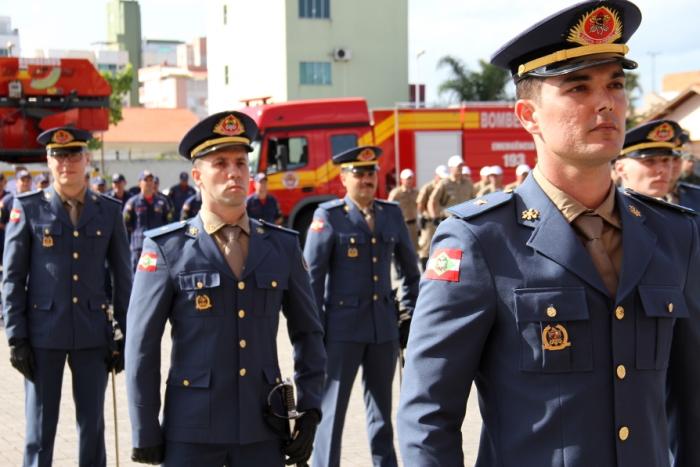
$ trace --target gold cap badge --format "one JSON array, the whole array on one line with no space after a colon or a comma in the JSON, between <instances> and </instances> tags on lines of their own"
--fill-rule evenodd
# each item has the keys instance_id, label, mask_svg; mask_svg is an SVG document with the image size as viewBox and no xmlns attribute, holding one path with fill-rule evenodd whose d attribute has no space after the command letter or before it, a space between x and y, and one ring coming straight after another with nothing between
<instances>
[{"instance_id":1,"label":"gold cap badge","mask_svg":"<svg viewBox=\"0 0 700 467\"><path fill-rule=\"evenodd\" d=\"M647 139L658 142L666 142L671 140L675 137L675 132L673 126L666 122L665 122L660 125L656 127L648 134Z\"/></svg>"},{"instance_id":2,"label":"gold cap badge","mask_svg":"<svg viewBox=\"0 0 700 467\"><path fill-rule=\"evenodd\" d=\"M58 130L53 134L51 138L51 142L57 144L66 144L72 142L74 139L73 135L69 132L64 130Z\"/></svg>"},{"instance_id":3,"label":"gold cap badge","mask_svg":"<svg viewBox=\"0 0 700 467\"><path fill-rule=\"evenodd\" d=\"M234 115L230 114L219 121L214 127L213 132L219 134L226 136L236 136L241 134L245 132L244 124Z\"/></svg>"},{"instance_id":4,"label":"gold cap badge","mask_svg":"<svg viewBox=\"0 0 700 467\"><path fill-rule=\"evenodd\" d=\"M599 7L583 16L579 21L569 32L567 41L583 45L609 44L622 37L622 23L617 12L607 7Z\"/></svg>"},{"instance_id":5,"label":"gold cap badge","mask_svg":"<svg viewBox=\"0 0 700 467\"><path fill-rule=\"evenodd\" d=\"M358 154L357 159L357 160L362 161L371 161L375 159L376 157L374 150L370 149L371 148L366 148Z\"/></svg>"}]
</instances>

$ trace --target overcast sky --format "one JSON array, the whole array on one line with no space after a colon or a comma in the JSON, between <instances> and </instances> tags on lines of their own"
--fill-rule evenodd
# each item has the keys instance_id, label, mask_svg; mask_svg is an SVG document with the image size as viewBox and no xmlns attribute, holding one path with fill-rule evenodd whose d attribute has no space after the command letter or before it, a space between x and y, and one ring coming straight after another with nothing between
<instances>
[{"instance_id":1,"label":"overcast sky","mask_svg":"<svg viewBox=\"0 0 700 467\"><path fill-rule=\"evenodd\" d=\"M448 77L447 69L436 70L436 65L441 56L450 55L463 59L471 69L477 69L478 58L486 59L505 42L536 21L575 2L556 0L409 0L409 77L427 83L428 102L447 101L448 95L437 96L437 86ZM639 71L644 92L652 91L652 80L656 90L661 90L661 76L670 72L700 70L700 7L696 0L637 0L643 15L642 24L629 43L630 49L629 57L639 62ZM13 28L19 28L23 56L38 48L86 49L93 43L106 39L106 0L0 0L0 16L11 16ZM145 38L189 40L206 35L204 3L211 0L141 0L142 34ZM281 0L252 0L276 3ZM417 58L418 52L425 50L424 54ZM265 40L260 36L251 41ZM652 62L656 64L652 74Z\"/></svg>"}]
</instances>

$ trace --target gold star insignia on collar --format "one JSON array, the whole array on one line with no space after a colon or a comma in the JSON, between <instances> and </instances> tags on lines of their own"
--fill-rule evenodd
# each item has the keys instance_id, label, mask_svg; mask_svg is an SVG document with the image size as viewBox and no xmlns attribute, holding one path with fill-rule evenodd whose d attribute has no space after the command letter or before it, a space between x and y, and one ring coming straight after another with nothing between
<instances>
[{"instance_id":1,"label":"gold star insignia on collar","mask_svg":"<svg viewBox=\"0 0 700 467\"><path fill-rule=\"evenodd\" d=\"M192 226L188 228L188 233L193 236L197 236L199 232L199 230L197 227L193 226Z\"/></svg>"},{"instance_id":2,"label":"gold star insignia on collar","mask_svg":"<svg viewBox=\"0 0 700 467\"><path fill-rule=\"evenodd\" d=\"M633 205L628 205L628 209L631 214L636 217L641 217L641 212Z\"/></svg>"},{"instance_id":3,"label":"gold star insignia on collar","mask_svg":"<svg viewBox=\"0 0 700 467\"><path fill-rule=\"evenodd\" d=\"M481 206L487 204L487 201L483 199L479 199L474 202L477 206Z\"/></svg>"},{"instance_id":4,"label":"gold star insignia on collar","mask_svg":"<svg viewBox=\"0 0 700 467\"><path fill-rule=\"evenodd\" d=\"M521 217L524 220L533 221L539 219L540 215L540 214L539 210L532 208L531 208L522 212Z\"/></svg>"},{"instance_id":5,"label":"gold star insignia on collar","mask_svg":"<svg viewBox=\"0 0 700 467\"><path fill-rule=\"evenodd\" d=\"M344 209L346 212L349 212L350 208L347 204L346 206L345 204Z\"/></svg>"}]
</instances>

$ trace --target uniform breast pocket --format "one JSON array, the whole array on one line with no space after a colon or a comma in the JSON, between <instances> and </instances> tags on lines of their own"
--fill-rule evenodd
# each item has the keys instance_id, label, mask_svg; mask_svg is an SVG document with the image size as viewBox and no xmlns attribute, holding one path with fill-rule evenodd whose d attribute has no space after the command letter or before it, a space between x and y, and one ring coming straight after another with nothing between
<instances>
[{"instance_id":1,"label":"uniform breast pocket","mask_svg":"<svg viewBox=\"0 0 700 467\"><path fill-rule=\"evenodd\" d=\"M109 240L110 232L104 224L100 223L90 223L85 228L85 235L91 242L95 254L100 255L102 251L106 250Z\"/></svg>"},{"instance_id":2,"label":"uniform breast pocket","mask_svg":"<svg viewBox=\"0 0 700 467\"><path fill-rule=\"evenodd\" d=\"M673 329L677 319L686 319L689 315L684 296L682 292L678 287L668 286L639 286L638 290L644 313L637 313L636 320L636 365L638 369L654 369L658 370L667 369L673 336Z\"/></svg>"},{"instance_id":3,"label":"uniform breast pocket","mask_svg":"<svg viewBox=\"0 0 700 467\"><path fill-rule=\"evenodd\" d=\"M520 340L521 359L520 364L521 370L532 372L560 372L591 371L593 366L592 332L585 291L582 287L567 287L563 288L549 288L515 289L515 298L516 318Z\"/></svg>"},{"instance_id":4,"label":"uniform breast pocket","mask_svg":"<svg viewBox=\"0 0 700 467\"><path fill-rule=\"evenodd\" d=\"M48 224L35 225L34 230L34 238L37 244L42 250L42 252L48 253L57 252L60 248L59 241L63 233L62 224L55 222Z\"/></svg>"},{"instance_id":5,"label":"uniform breast pocket","mask_svg":"<svg viewBox=\"0 0 700 467\"><path fill-rule=\"evenodd\" d=\"M394 232L383 232L382 235L382 239L385 246L389 248L389 251L392 251L393 247L393 245L397 243L398 239L398 234Z\"/></svg>"},{"instance_id":6,"label":"uniform breast pocket","mask_svg":"<svg viewBox=\"0 0 700 467\"><path fill-rule=\"evenodd\" d=\"M341 251L339 252L340 256L353 260L360 258L360 247L365 244L366 240L364 235L356 233L338 233L338 245Z\"/></svg>"},{"instance_id":7,"label":"uniform breast pocket","mask_svg":"<svg viewBox=\"0 0 700 467\"><path fill-rule=\"evenodd\" d=\"M263 272L258 271L255 276L258 293L262 293L263 309L263 315L268 316L276 314L280 311L284 291L288 289L288 278L279 273Z\"/></svg>"},{"instance_id":8,"label":"uniform breast pocket","mask_svg":"<svg viewBox=\"0 0 700 467\"><path fill-rule=\"evenodd\" d=\"M179 279L180 288L185 295L187 300L191 303L191 307L187 308L187 315L197 317L208 317L220 315L224 308L223 303L218 303L224 299L221 290L221 285L219 272L215 271L194 271L180 274Z\"/></svg>"}]
</instances>

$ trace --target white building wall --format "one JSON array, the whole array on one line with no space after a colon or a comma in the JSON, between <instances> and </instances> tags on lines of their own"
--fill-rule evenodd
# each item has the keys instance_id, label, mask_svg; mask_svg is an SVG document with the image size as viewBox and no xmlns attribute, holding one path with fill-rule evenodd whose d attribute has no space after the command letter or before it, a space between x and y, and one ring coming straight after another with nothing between
<instances>
[{"instance_id":1,"label":"white building wall","mask_svg":"<svg viewBox=\"0 0 700 467\"><path fill-rule=\"evenodd\" d=\"M241 9L240 3L232 0L209 0L207 4L207 59L209 96L208 101L209 113L242 107L241 99L255 97L270 96L277 102L287 100L286 39L285 8L287 3L283 0L258 0L254 2L246 2L245 8ZM226 83L226 70L228 66L228 83ZM226 20L224 23L224 9L226 9Z\"/></svg>"}]
</instances>

